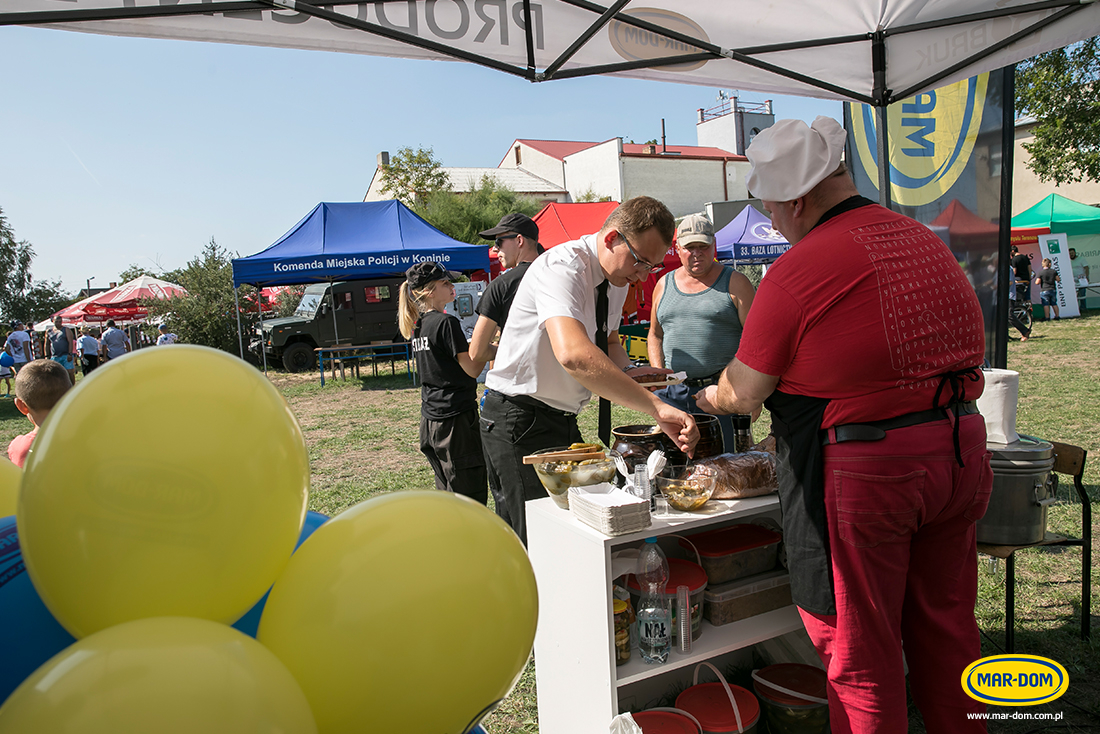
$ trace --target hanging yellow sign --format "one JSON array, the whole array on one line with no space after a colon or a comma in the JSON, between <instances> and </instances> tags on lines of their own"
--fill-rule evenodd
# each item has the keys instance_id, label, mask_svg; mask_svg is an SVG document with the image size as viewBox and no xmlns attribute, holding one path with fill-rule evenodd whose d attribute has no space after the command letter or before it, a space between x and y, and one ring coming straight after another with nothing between
<instances>
[{"instance_id":1,"label":"hanging yellow sign","mask_svg":"<svg viewBox=\"0 0 1100 734\"><path fill-rule=\"evenodd\" d=\"M979 132L986 99L988 74L983 74L943 88L923 93L890 105L887 110L888 139L890 166L891 196L893 201L904 206L923 206L941 197L954 185L970 161ZM852 132L859 160L874 185L878 183L877 138L874 108L868 105L852 105Z\"/></svg>"}]
</instances>

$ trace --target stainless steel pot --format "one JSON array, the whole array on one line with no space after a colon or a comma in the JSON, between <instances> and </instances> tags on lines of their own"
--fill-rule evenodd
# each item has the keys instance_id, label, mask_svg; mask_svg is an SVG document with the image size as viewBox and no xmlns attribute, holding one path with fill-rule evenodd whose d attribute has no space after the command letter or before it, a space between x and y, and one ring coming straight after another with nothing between
<instances>
[{"instance_id":1,"label":"stainless steel pot","mask_svg":"<svg viewBox=\"0 0 1100 734\"><path fill-rule=\"evenodd\" d=\"M1008 444L988 443L987 448L992 452L991 465L994 475L992 492L987 512L977 524L977 542L999 545L1025 545L1041 541L1045 537L1047 506L1055 501L1049 475L1054 463L1052 443L1021 434L1018 441Z\"/></svg>"}]
</instances>

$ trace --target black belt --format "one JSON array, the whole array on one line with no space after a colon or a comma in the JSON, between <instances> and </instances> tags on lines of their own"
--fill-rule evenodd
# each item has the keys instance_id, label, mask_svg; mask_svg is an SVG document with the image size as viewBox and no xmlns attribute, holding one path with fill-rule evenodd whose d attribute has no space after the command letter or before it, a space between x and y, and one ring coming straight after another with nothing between
<instances>
[{"instance_id":1,"label":"black belt","mask_svg":"<svg viewBox=\"0 0 1100 734\"><path fill-rule=\"evenodd\" d=\"M948 407L916 412L878 421L856 424L846 424L829 428L822 440L823 445L853 441L877 441L886 438L886 431L947 419L951 412L956 416L979 413L975 402L955 403Z\"/></svg>"},{"instance_id":2,"label":"black belt","mask_svg":"<svg viewBox=\"0 0 1100 734\"><path fill-rule=\"evenodd\" d=\"M536 410L548 412L552 414L569 417L576 417L576 413L561 410L553 407L537 399L527 395L508 395L492 389L486 388L486 395L495 396L506 402Z\"/></svg>"},{"instance_id":3,"label":"black belt","mask_svg":"<svg viewBox=\"0 0 1100 734\"><path fill-rule=\"evenodd\" d=\"M689 387L705 387L717 384L722 373L719 372L709 376L701 378L685 379L682 383Z\"/></svg>"}]
</instances>

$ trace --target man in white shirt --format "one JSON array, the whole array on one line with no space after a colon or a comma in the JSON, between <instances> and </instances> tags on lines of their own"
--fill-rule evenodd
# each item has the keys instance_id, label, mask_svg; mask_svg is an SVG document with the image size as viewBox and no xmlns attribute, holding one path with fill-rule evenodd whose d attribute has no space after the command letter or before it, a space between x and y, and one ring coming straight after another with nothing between
<instances>
[{"instance_id":1,"label":"man in white shirt","mask_svg":"<svg viewBox=\"0 0 1100 734\"><path fill-rule=\"evenodd\" d=\"M32 341L22 322L15 322L14 330L7 338L4 348L14 359L13 369L17 374L21 368L34 359Z\"/></svg>"},{"instance_id":2,"label":"man in white shirt","mask_svg":"<svg viewBox=\"0 0 1100 734\"><path fill-rule=\"evenodd\" d=\"M649 415L686 453L693 451L699 432L690 414L666 404L635 382L630 375L665 374L670 370L633 367L616 333L629 283L641 280L660 265L671 242L675 221L665 205L649 197L637 197L621 204L610 216L599 233L557 246L533 262L516 293L494 362L486 380L487 392L481 415L482 440L493 482L496 510L526 544L525 501L547 496L532 467L522 463L522 457L536 451L582 441L575 416L595 393L611 401ZM597 345L597 289L602 285L607 299L607 355Z\"/></svg>"}]
</instances>

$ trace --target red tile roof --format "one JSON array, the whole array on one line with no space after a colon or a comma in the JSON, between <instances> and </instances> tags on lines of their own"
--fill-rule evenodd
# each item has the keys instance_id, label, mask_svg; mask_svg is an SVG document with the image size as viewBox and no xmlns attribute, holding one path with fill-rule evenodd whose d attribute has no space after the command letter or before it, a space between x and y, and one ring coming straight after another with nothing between
<instances>
[{"instance_id":1,"label":"red tile roof","mask_svg":"<svg viewBox=\"0 0 1100 734\"><path fill-rule=\"evenodd\" d=\"M720 148L712 147L669 145L663 147L658 143L655 147L657 155L662 155L662 150L667 150L666 154L674 154L682 156L713 158L727 158L743 160L747 160L746 158ZM634 155L644 155L646 146L642 144L623 143L623 154Z\"/></svg>"}]
</instances>

